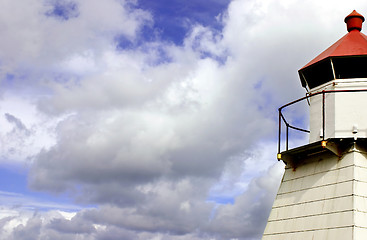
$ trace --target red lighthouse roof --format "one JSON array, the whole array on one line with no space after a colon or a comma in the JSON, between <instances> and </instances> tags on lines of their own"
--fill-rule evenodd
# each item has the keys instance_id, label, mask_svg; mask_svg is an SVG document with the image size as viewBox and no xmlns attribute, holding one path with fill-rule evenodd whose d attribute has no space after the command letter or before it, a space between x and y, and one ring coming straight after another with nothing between
<instances>
[{"instance_id":1,"label":"red lighthouse roof","mask_svg":"<svg viewBox=\"0 0 367 240\"><path fill-rule=\"evenodd\" d=\"M325 82L326 79L322 80L320 84L318 84L315 80L312 73L319 73L320 70L326 70L320 74L325 76L332 74L332 79L327 80L337 79L338 77L335 72L333 68L333 63L334 59L339 58L362 56L367 56L367 36L360 32L362 28L362 24L365 18L354 10L351 14L348 15L345 19L347 26L348 33L335 43L299 70L300 75L302 84L304 87L307 85L311 88L319 85ZM330 66L331 68L325 69L320 65ZM321 64L326 61L328 63ZM328 61L326 60L331 59Z\"/></svg>"}]
</instances>

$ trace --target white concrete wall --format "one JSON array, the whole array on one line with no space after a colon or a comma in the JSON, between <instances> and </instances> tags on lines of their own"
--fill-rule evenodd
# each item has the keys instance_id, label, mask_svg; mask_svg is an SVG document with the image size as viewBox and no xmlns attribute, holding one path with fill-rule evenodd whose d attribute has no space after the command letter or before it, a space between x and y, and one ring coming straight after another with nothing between
<instances>
[{"instance_id":1,"label":"white concrete wall","mask_svg":"<svg viewBox=\"0 0 367 240\"><path fill-rule=\"evenodd\" d=\"M323 125L322 124L323 115L322 111L323 97L321 94L310 98L310 143L322 140L322 136L323 132L322 129ZM331 136L335 128L335 94L325 94L325 138ZM335 89L329 85L324 88L319 90L330 90ZM318 90L314 92L319 92Z\"/></svg>"},{"instance_id":2,"label":"white concrete wall","mask_svg":"<svg viewBox=\"0 0 367 240\"><path fill-rule=\"evenodd\" d=\"M291 168L286 168L279 190L273 205L262 240L298 240L302 239L325 240L341 240L350 239L357 240L367 239L367 163L366 154L362 153L357 150L353 150L345 155L340 161L337 156L329 154L324 154L308 159L305 164L299 167L295 170Z\"/></svg>"},{"instance_id":3,"label":"white concrete wall","mask_svg":"<svg viewBox=\"0 0 367 240\"><path fill-rule=\"evenodd\" d=\"M354 137L353 130L353 126L356 125L358 129L357 137L366 138L367 136L367 92L360 92L358 93L327 93L325 100L325 139L330 138L339 138ZM322 132L322 96L321 94L310 99L310 143L322 140L319 133ZM324 90L337 90L360 89L367 89L367 79L363 78L364 79L340 79L329 82L310 90L311 93L320 92Z\"/></svg>"}]
</instances>

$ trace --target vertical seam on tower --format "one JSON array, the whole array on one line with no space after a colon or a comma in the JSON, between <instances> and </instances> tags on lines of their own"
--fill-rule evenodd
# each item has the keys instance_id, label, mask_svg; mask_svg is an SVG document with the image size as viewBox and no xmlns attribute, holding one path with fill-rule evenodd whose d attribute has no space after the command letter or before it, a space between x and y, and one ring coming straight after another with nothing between
<instances>
[{"instance_id":1,"label":"vertical seam on tower","mask_svg":"<svg viewBox=\"0 0 367 240\"><path fill-rule=\"evenodd\" d=\"M356 202L355 191L356 173L356 156L355 152L351 153L353 154L353 175L352 190L353 188L352 197L353 201L352 202L353 217L352 232L352 240L356 239L355 238L356 224L356 205L355 200Z\"/></svg>"}]
</instances>

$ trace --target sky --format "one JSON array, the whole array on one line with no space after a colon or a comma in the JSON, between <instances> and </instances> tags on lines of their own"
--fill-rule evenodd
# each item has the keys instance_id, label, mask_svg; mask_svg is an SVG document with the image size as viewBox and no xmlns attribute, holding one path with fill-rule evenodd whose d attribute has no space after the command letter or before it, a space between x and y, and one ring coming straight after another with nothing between
<instances>
[{"instance_id":1,"label":"sky","mask_svg":"<svg viewBox=\"0 0 367 240\"><path fill-rule=\"evenodd\" d=\"M305 90L301 86L297 71L329 46L347 33L343 18L355 9L367 17L367 5L366 1L272 0L193 0L189 1L167 0L152 1L146 0L24 0L20 1L0 0L0 239L111 240L117 239L186 240L257 240L261 237L284 170L284 163L276 161L278 120L277 109L285 103L304 96ZM307 108L300 107L287 112L290 120L307 128ZM291 144L300 144L308 137L296 135Z\"/></svg>"}]
</instances>

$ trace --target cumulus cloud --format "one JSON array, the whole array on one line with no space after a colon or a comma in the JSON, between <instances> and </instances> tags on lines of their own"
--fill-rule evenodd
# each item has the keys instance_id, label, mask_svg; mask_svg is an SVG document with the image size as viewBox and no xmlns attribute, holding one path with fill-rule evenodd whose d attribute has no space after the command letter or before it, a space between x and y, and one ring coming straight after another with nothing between
<instances>
[{"instance_id":1,"label":"cumulus cloud","mask_svg":"<svg viewBox=\"0 0 367 240\"><path fill-rule=\"evenodd\" d=\"M59 122L64 119L67 115L60 115L56 117L50 117L38 111L36 106L31 98L29 94L17 95L10 91L4 94L2 99L0 101L0 144L0 162L3 164L18 165L16 164L28 165L32 163L35 157L40 151L48 149L56 143L56 137L55 129Z\"/></svg>"},{"instance_id":2,"label":"cumulus cloud","mask_svg":"<svg viewBox=\"0 0 367 240\"><path fill-rule=\"evenodd\" d=\"M31 190L55 194L65 194L85 209L74 209L71 215L51 210L29 210L19 207L12 211L4 209L0 222L1 239L75 239L260 239L284 166L275 160L277 107L303 94L296 71L311 58L345 33L342 20L350 11L330 9L330 3L317 1L282 1L232 0L226 11L219 16L223 29L197 24L191 25L181 45L162 40L145 42L140 33L145 26L151 27L155 17L147 11L139 9L139 1L118 0L98 1L44 1L28 0L27 8L17 2L8 0L0 10L0 68L1 82L6 88L2 93L0 108L6 128L0 132L2 158L23 160L30 159L28 181ZM133 43L127 47L118 45L122 38ZM360 13L367 9L360 3ZM307 115L303 110L293 114ZM19 108L6 108L10 103ZM9 154L11 148L19 155Z\"/></svg>"}]
</instances>

